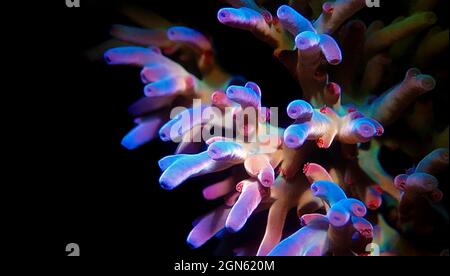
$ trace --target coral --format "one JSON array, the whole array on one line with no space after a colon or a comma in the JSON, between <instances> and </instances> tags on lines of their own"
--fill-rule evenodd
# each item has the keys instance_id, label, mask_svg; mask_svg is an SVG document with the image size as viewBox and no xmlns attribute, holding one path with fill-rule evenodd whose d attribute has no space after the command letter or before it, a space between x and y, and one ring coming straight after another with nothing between
<instances>
[{"instance_id":1,"label":"coral","mask_svg":"<svg viewBox=\"0 0 450 276\"><path fill-rule=\"evenodd\" d=\"M448 214L443 206L439 204L443 198L443 194L439 187L439 182L436 176L448 169L448 149L441 148L434 151L429 154L414 168L409 171L408 174L402 174L395 177L394 181L395 185L401 192L401 196L398 208L398 227L405 233L410 233L424 237L436 235L442 226L448 223Z\"/></svg>"},{"instance_id":2,"label":"coral","mask_svg":"<svg viewBox=\"0 0 450 276\"><path fill-rule=\"evenodd\" d=\"M122 141L122 145L129 149L134 149L155 138L158 130L169 116L171 106L189 106L193 99L200 99L205 103L210 103L212 94L215 90L223 90L232 82L232 77L226 73L215 63L210 41L200 33L190 28L182 26L173 26L164 31L160 30L144 30L139 28L117 25L112 30L113 35L123 40L142 45L151 45L151 47L131 46L125 46L110 49L104 54L104 58L108 64L124 64L142 67L141 80L145 84L144 91L145 96L130 106L129 111L132 116L136 117L137 126L126 135ZM192 55L202 75L201 80L178 63L163 55L162 51L166 53L172 53L178 48L184 48L180 51L188 51L187 55ZM183 151L182 147L178 152Z\"/></svg>"},{"instance_id":3,"label":"coral","mask_svg":"<svg viewBox=\"0 0 450 276\"><path fill-rule=\"evenodd\" d=\"M371 223L363 218L367 211L365 205L361 201L351 198L347 198L342 189L335 183L325 180L317 180L311 186L313 195L322 199L328 204L329 208L326 215L318 214L306 214L301 217L301 224L303 227L292 235L282 241L269 252L268 256L313 256L336 255L349 255L362 254L373 238L373 228Z\"/></svg>"},{"instance_id":4,"label":"coral","mask_svg":"<svg viewBox=\"0 0 450 276\"><path fill-rule=\"evenodd\" d=\"M170 23L156 16L145 25L151 29L115 25L111 32L114 37L132 44L107 50L104 56L107 63L141 66L141 79L144 84L144 97L129 108L138 125L124 137L122 144L129 149L133 149L159 136L163 141L175 141L179 143L176 154L164 157L158 162L162 172L159 182L162 188L172 190L191 178L222 171L227 172L228 177L203 189L205 200L223 199L223 203L212 211L196 220L186 240L191 247L197 248L224 232L237 234L258 214L267 214L266 228L261 241L256 246L251 242L234 244L235 254L278 255L367 255L367 249L373 241L381 245L382 254L408 255L411 251L402 249L399 240L408 240L419 252L423 246L414 240L428 239L438 244L448 227L448 211L440 202L444 195L438 185L448 165L448 143L442 142L448 133L448 127L442 132L434 131L432 143L423 143L412 151L391 131L400 123L413 135L427 136L424 122L420 128L415 123L423 117L419 115L404 116L412 108L420 109L420 97L436 89L436 79L413 66L429 67L429 60L448 50L448 31L434 26L438 19L432 11L436 1L416 1L411 5L407 16L398 18L385 27L382 21L373 21L367 26L363 21L350 19L367 5L364 0L308 1L289 1L289 5L281 5L272 13L254 0L227 0L230 6L217 11L217 21L227 26L247 31L273 48L273 54L286 68L299 85L302 99L291 101L286 110L288 117L295 121L285 128L279 127L266 107L262 106L262 92L257 83L238 80L218 65L210 38L191 28ZM385 169L380 160L380 152L383 147L398 149L416 159L430 152L415 168L395 177ZM386 73L392 63L403 58L401 53L422 38L410 60L412 65L401 82L382 93ZM287 230L287 221L293 208L301 222L295 231ZM215 127L224 128L227 135L222 132L205 137ZM145 23L140 12L132 11L132 16ZM246 120L247 111L254 114L254 120ZM223 126L223 118L232 118L230 124ZM427 254L436 254L436 248L427 249ZM419 35L428 30L424 38Z\"/></svg>"}]
</instances>

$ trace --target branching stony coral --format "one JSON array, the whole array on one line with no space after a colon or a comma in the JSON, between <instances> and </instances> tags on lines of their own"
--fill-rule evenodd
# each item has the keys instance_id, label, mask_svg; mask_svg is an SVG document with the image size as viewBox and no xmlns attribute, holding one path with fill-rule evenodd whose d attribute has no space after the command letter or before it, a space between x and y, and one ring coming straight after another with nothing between
<instances>
[{"instance_id":1,"label":"branching stony coral","mask_svg":"<svg viewBox=\"0 0 450 276\"><path fill-rule=\"evenodd\" d=\"M398 226L402 231L421 235L431 235L439 230L439 226L448 222L448 215L445 210L444 205L440 204L443 194L439 187L439 182L435 176L448 169L448 149L437 149L428 155L413 169L408 172L408 174L403 174L396 176L394 182L396 186L402 193L398 208Z\"/></svg>"},{"instance_id":2,"label":"branching stony coral","mask_svg":"<svg viewBox=\"0 0 450 276\"><path fill-rule=\"evenodd\" d=\"M210 103L213 91L225 89L232 80L231 76L223 71L215 62L209 40L200 33L190 28L182 26L173 26L164 31L160 30L150 31L132 27L118 25L113 28L112 33L123 40L143 45L147 44L151 48L139 46L126 46L110 49L103 55L108 64L125 64L138 66L142 68L141 75L141 80L145 84L144 91L145 96L129 107L130 114L136 117L137 126L124 137L122 143L126 148L133 149L153 139L162 125L169 118L170 106L188 106L192 103L192 99L200 99L204 103ZM178 48L192 55L202 75L202 79L199 79L178 63L163 55L162 51L173 53ZM184 148L182 143L178 152L189 149Z\"/></svg>"},{"instance_id":3,"label":"branching stony coral","mask_svg":"<svg viewBox=\"0 0 450 276\"><path fill-rule=\"evenodd\" d=\"M281 255L306 256L319 256L331 254L336 255L349 255L360 254L366 251L366 246L373 240L373 228L371 223L363 218L367 211L365 205L359 200L348 198L338 185L326 180L318 180L312 184L311 188L313 195L323 199L330 207L326 215L318 214L306 214L301 217L301 223L303 227L295 233L278 244L268 255L277 256Z\"/></svg>"},{"instance_id":4,"label":"branching stony coral","mask_svg":"<svg viewBox=\"0 0 450 276\"><path fill-rule=\"evenodd\" d=\"M422 160L414 170L394 178L383 169L378 157L382 145L392 145L392 139L382 139L385 129L394 124L419 96L435 88L435 79L413 67L407 71L404 80L384 93L374 95L383 80L383 73L399 51L412 42L406 40L436 23L436 17L431 11L434 1L415 1L408 17L398 19L388 26L376 20L367 27L361 20L348 20L366 5L364 0L338 0L334 2L310 1L289 1L289 5L281 5L273 14L252 0L240 1L229 0L230 7L220 9L217 14L218 21L228 26L249 31L274 48L273 53L299 83L303 98L290 102L286 113L295 122L285 129L274 126L265 118L261 102L261 90L256 83L249 82L244 86L232 85L232 77L215 64L211 42L198 31L185 27L166 24L164 28L149 30L117 25L111 33L120 39L149 48L132 46L110 49L104 54L108 64L131 64L143 67L141 74L145 96L130 108L138 125L122 140L125 147L134 148L154 138L158 134L165 142L176 136L182 140L176 154L162 158L159 163L162 173L159 184L166 189L173 189L190 178L229 169L230 177L206 187L202 194L209 200L223 197L224 204L198 219L186 240L193 248L199 247L223 231L239 232L255 214L268 210L265 235L255 249L250 244L240 246L241 254L272 255L364 255L368 244L373 241L384 244L379 237L393 232L399 237L442 235L441 229L448 229L448 211L437 203L443 198L438 186L437 171L448 165L448 149L438 149ZM241 137L224 137L218 136L202 141L208 145L205 151L198 153L198 147L193 148L190 138L216 122L207 116L192 121L193 106L167 122L170 107L183 106L190 107L192 99L202 99L203 108L215 107L214 111L223 116L232 115ZM430 32L436 44L422 42L414 58L419 66L447 46L440 32ZM192 59L202 75L201 80L178 63L168 58L175 51L181 51ZM294 208L300 220L299 230L284 240L287 215ZM394 207L389 218L390 226L375 212L385 200L384 195L389 195ZM253 125L235 118L247 108L254 109L258 119ZM391 244L385 254L409 254ZM249 136L266 137L249 143ZM267 138L267 130L273 130ZM386 51L392 51L389 58Z\"/></svg>"}]
</instances>

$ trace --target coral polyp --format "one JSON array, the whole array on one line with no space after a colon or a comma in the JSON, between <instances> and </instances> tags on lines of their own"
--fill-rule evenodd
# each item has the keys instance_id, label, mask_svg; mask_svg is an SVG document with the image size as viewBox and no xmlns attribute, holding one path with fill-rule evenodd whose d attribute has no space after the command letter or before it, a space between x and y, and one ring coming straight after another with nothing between
<instances>
[{"instance_id":1,"label":"coral polyp","mask_svg":"<svg viewBox=\"0 0 450 276\"><path fill-rule=\"evenodd\" d=\"M113 26L111 35L129 45L108 49L104 54L106 63L139 66L144 96L129 108L137 125L121 140L124 147L134 149L158 137L163 141L179 143L175 154L160 158L159 165L162 172L158 182L164 190L173 190L191 178L222 172L226 173L226 178L218 182L209 183L203 190L204 200L223 200L215 209L197 219L187 237L187 243L195 249L220 235L231 249L228 254L267 256L368 256L371 247L378 246L383 255L437 255L448 247L448 208L444 205L448 162L448 128L439 131L427 128L420 113L422 97L435 89L444 74L430 65L431 60L448 50L448 38L443 38L434 9L438 1L418 0L409 5L408 13L385 26L382 21L359 19L358 14L368 8L365 0L337 0L332 2L297 0L281 3L277 1L227 0L224 7L217 10L217 24L248 32L272 48L273 57L283 65L298 85L298 94L281 108L290 120L285 127L278 125L277 110L262 100L265 93L276 94L282 91L264 91L258 83L246 80L220 67L213 41L218 34L205 35L199 30L160 19L153 29L119 25ZM386 168L380 157L382 149L388 148L409 156L413 168L401 175L398 168ZM407 67L400 79L388 79L389 69L396 62L404 62ZM240 239L235 239L253 220L259 229L265 228L263 235L245 235ZM412 150L403 142L416 135L425 141ZM401 54L412 48L414 55ZM293 212L297 222L291 224Z\"/></svg>"}]
</instances>

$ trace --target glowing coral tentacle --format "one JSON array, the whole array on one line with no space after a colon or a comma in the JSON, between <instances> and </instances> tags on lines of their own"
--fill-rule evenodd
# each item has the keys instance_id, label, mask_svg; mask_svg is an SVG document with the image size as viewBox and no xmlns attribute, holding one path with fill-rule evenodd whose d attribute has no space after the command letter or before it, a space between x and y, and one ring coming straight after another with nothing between
<instances>
[{"instance_id":1,"label":"glowing coral tentacle","mask_svg":"<svg viewBox=\"0 0 450 276\"><path fill-rule=\"evenodd\" d=\"M328 249L327 232L328 225L323 225L323 223L315 221L312 221L306 226L302 228L278 244L274 249L269 252L268 256L321 256L325 254Z\"/></svg>"},{"instance_id":2,"label":"glowing coral tentacle","mask_svg":"<svg viewBox=\"0 0 450 276\"><path fill-rule=\"evenodd\" d=\"M224 205L211 212L202 218L200 220L194 227L188 235L187 240L188 244L194 248L197 248L201 246L215 235L224 228L226 220L229 214L231 209L229 206Z\"/></svg>"},{"instance_id":3,"label":"glowing coral tentacle","mask_svg":"<svg viewBox=\"0 0 450 276\"><path fill-rule=\"evenodd\" d=\"M219 10L217 15L219 22L228 26L240 29L252 31L255 35L262 38L272 45L276 45L279 43L273 39L270 27L262 14L252 9L245 7L238 8L223 8Z\"/></svg>"},{"instance_id":4,"label":"glowing coral tentacle","mask_svg":"<svg viewBox=\"0 0 450 276\"><path fill-rule=\"evenodd\" d=\"M346 199L347 197L341 188L336 184L332 182L323 180L322 180L314 182L311 186L311 189L314 195L315 196L325 200L330 206L332 206L336 203L343 199Z\"/></svg>"},{"instance_id":5,"label":"glowing coral tentacle","mask_svg":"<svg viewBox=\"0 0 450 276\"><path fill-rule=\"evenodd\" d=\"M135 27L116 24L112 26L110 33L115 38L137 45L142 46L153 46L160 47L164 48L173 46L173 42L169 40L166 34L166 30L162 29L146 29Z\"/></svg>"},{"instance_id":6,"label":"glowing coral tentacle","mask_svg":"<svg viewBox=\"0 0 450 276\"><path fill-rule=\"evenodd\" d=\"M173 26L167 30L167 37L172 41L188 43L202 52L212 51L212 47L210 41L201 33L191 28L183 26Z\"/></svg>"},{"instance_id":7,"label":"glowing coral tentacle","mask_svg":"<svg viewBox=\"0 0 450 276\"><path fill-rule=\"evenodd\" d=\"M170 190L178 186L182 183L189 178L213 172L224 170L234 165L234 163L230 162L224 162L216 161L210 158L207 152L202 152L202 153L185 156L185 157L178 159L167 168L162 174L159 180L161 186L165 189Z\"/></svg>"},{"instance_id":8,"label":"glowing coral tentacle","mask_svg":"<svg viewBox=\"0 0 450 276\"><path fill-rule=\"evenodd\" d=\"M142 119L140 119L138 125L129 132L126 135L122 140L121 143L124 147L131 150L136 148L146 143L154 138L157 134L158 130L162 124L165 116L161 114L154 114L156 115L151 115Z\"/></svg>"},{"instance_id":9,"label":"glowing coral tentacle","mask_svg":"<svg viewBox=\"0 0 450 276\"><path fill-rule=\"evenodd\" d=\"M326 170L321 166L317 164L313 163L306 163L303 168L303 172L311 184L317 181L323 180L326 181L333 182L332 178Z\"/></svg>"},{"instance_id":10,"label":"glowing coral tentacle","mask_svg":"<svg viewBox=\"0 0 450 276\"><path fill-rule=\"evenodd\" d=\"M365 6L365 0L338 0L334 2L325 2L322 7L323 11L319 18L314 22L314 26L319 33L325 33L332 34L337 28L341 26L343 22Z\"/></svg>"},{"instance_id":11,"label":"glowing coral tentacle","mask_svg":"<svg viewBox=\"0 0 450 276\"><path fill-rule=\"evenodd\" d=\"M314 28L309 20L289 6L287 5L281 5L277 11L277 15L283 27L293 35L296 35L304 31L308 31L315 32Z\"/></svg>"},{"instance_id":12,"label":"glowing coral tentacle","mask_svg":"<svg viewBox=\"0 0 450 276\"><path fill-rule=\"evenodd\" d=\"M283 229L288 211L288 207L287 203L277 199L269 209L268 219L264 236L257 253L257 256L265 256L278 244L281 239Z\"/></svg>"},{"instance_id":13,"label":"glowing coral tentacle","mask_svg":"<svg viewBox=\"0 0 450 276\"><path fill-rule=\"evenodd\" d=\"M225 224L226 228L234 232L239 231L244 225L253 212L258 206L262 199L262 193L258 181L253 181L245 180L239 184L242 186L241 190L241 194L236 202L232 208L228 216Z\"/></svg>"}]
</instances>

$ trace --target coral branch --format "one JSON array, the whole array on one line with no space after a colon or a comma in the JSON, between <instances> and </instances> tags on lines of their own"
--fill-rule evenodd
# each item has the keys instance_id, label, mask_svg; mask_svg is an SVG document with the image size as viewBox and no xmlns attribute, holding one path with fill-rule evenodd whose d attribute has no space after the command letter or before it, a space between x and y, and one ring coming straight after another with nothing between
<instances>
[{"instance_id":1,"label":"coral branch","mask_svg":"<svg viewBox=\"0 0 450 276\"><path fill-rule=\"evenodd\" d=\"M438 188L439 184L438 179L430 173L434 173L448 168L448 149L437 149L429 154L420 162L418 167L407 174L402 174L397 176L394 181L395 185L402 193L398 209L398 227L405 233L410 235L412 234L424 237L433 237L433 233L439 234L438 226L448 225L448 211L438 204L441 200L443 196L442 191Z\"/></svg>"},{"instance_id":2,"label":"coral branch","mask_svg":"<svg viewBox=\"0 0 450 276\"><path fill-rule=\"evenodd\" d=\"M288 114L292 117L301 119L286 129L284 135L284 142L290 148L298 148L302 146L306 140L316 140L317 145L321 148L329 148L335 138L339 141L346 144L353 144L370 141L374 137L382 135L384 130L380 123L370 118L368 118L359 112L352 112L340 117L333 109L325 107L318 110L314 109L309 120L307 119L310 115L311 111L310 105L304 101L295 101L288 106Z\"/></svg>"},{"instance_id":3,"label":"coral branch","mask_svg":"<svg viewBox=\"0 0 450 276\"><path fill-rule=\"evenodd\" d=\"M285 202L281 201L277 201L270 207L265 233L263 239L257 253L257 256L265 256L278 244L282 237L282 233L286 218L287 213L289 209Z\"/></svg>"},{"instance_id":4,"label":"coral branch","mask_svg":"<svg viewBox=\"0 0 450 276\"><path fill-rule=\"evenodd\" d=\"M269 254L271 256L321 256L329 254L338 255L354 255L360 253L366 245L372 241L373 235L373 227L368 221L362 218L366 213L366 209L363 203L355 199L347 198L342 190L337 184L326 181L318 181L311 184L311 189L314 195L326 200L331 207L327 212L326 216L318 214L309 214L302 216L301 221L303 227L293 234L279 243Z\"/></svg>"},{"instance_id":5,"label":"coral branch","mask_svg":"<svg viewBox=\"0 0 450 276\"><path fill-rule=\"evenodd\" d=\"M420 161L416 168L416 172L428 173L429 174L433 175L438 173L442 171L449 166L449 154L448 149L444 148L440 148L433 151L425 157Z\"/></svg>"},{"instance_id":6,"label":"coral branch","mask_svg":"<svg viewBox=\"0 0 450 276\"><path fill-rule=\"evenodd\" d=\"M229 206L223 205L205 216L196 224L187 237L187 241L190 246L194 248L197 248L201 246L220 231L224 228L226 220L229 214L231 209Z\"/></svg>"},{"instance_id":7,"label":"coral branch","mask_svg":"<svg viewBox=\"0 0 450 276\"><path fill-rule=\"evenodd\" d=\"M322 7L323 10L321 15L319 17L314 23L315 30L320 33L326 33L331 34L335 32L342 24L345 21L358 11L363 8L366 4L364 0L337 0L334 2L325 2Z\"/></svg>"},{"instance_id":8,"label":"coral branch","mask_svg":"<svg viewBox=\"0 0 450 276\"><path fill-rule=\"evenodd\" d=\"M369 106L368 111L369 116L377 120L382 124L386 126L393 123L412 102L419 96L435 88L436 83L433 77L421 73L417 68L413 68L407 71L404 81L378 98Z\"/></svg>"},{"instance_id":9,"label":"coral branch","mask_svg":"<svg viewBox=\"0 0 450 276\"><path fill-rule=\"evenodd\" d=\"M173 47L174 43L168 38L165 29L146 29L135 27L117 24L113 25L110 32L112 36L120 40L133 44L141 46L153 46L161 48L166 48Z\"/></svg>"},{"instance_id":10,"label":"coral branch","mask_svg":"<svg viewBox=\"0 0 450 276\"><path fill-rule=\"evenodd\" d=\"M245 180L239 184L237 184L242 186L240 195L238 199L232 208L228 216L225 224L226 228L233 232L239 231L244 225L247 220L258 206L262 199L263 194L262 190L258 181L253 181Z\"/></svg>"}]
</instances>

